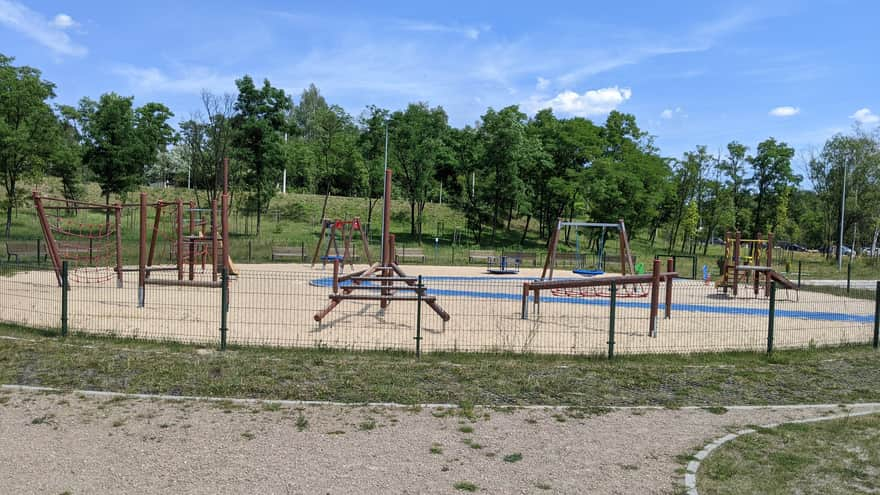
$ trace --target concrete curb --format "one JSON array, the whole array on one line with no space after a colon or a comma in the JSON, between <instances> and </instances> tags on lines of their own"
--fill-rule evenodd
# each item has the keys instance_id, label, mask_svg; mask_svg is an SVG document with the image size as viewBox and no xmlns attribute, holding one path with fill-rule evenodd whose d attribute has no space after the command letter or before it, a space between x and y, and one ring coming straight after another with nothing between
<instances>
[{"instance_id":1,"label":"concrete curb","mask_svg":"<svg viewBox=\"0 0 880 495\"><path fill-rule=\"evenodd\" d=\"M446 409L459 408L460 404L440 403L406 404L391 402L352 402L304 400L262 399L154 394L145 394L90 390L84 390L10 384L0 384L0 390L53 393L72 393L92 397L109 398L120 397L134 399L184 401L227 402L246 405L261 404L277 404L285 406L321 406L410 408L414 406L431 409L442 408ZM880 401L870 403L828 404L747 405L713 406L709 405L672 407L660 406L577 406L555 405L475 405L475 407L490 408L507 407L524 410L557 410L580 409L594 407L612 410L700 410L715 407L722 407L728 410L741 410L745 411L758 410L817 409L825 409L843 407L880 409Z\"/></svg>"},{"instance_id":2,"label":"concrete curb","mask_svg":"<svg viewBox=\"0 0 880 495\"><path fill-rule=\"evenodd\" d=\"M731 441L741 436L754 433L758 430L748 428L718 438L703 447L687 465L684 480L687 495L698 495L697 484L697 473L701 464L712 452L726 443ZM774 428L782 425L789 424L797 424L812 423L831 420L862 416L880 413L880 409L874 404L853 404L852 407L868 407L868 410L864 410L840 414L795 420L778 423L765 424L759 427L763 429Z\"/></svg>"}]
</instances>

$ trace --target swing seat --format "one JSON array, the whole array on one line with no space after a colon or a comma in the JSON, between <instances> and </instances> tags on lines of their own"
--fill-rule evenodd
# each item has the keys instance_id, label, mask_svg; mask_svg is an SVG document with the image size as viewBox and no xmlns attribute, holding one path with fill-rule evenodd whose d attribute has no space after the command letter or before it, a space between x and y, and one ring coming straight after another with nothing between
<instances>
[{"instance_id":1,"label":"swing seat","mask_svg":"<svg viewBox=\"0 0 880 495\"><path fill-rule=\"evenodd\" d=\"M605 272L603 270L581 269L573 269L572 272L579 275L590 277L604 274Z\"/></svg>"},{"instance_id":2,"label":"swing seat","mask_svg":"<svg viewBox=\"0 0 880 495\"><path fill-rule=\"evenodd\" d=\"M326 256L321 256L321 260L326 262L329 261L336 261L336 260L340 261L344 260L342 255L328 255Z\"/></svg>"}]
</instances>

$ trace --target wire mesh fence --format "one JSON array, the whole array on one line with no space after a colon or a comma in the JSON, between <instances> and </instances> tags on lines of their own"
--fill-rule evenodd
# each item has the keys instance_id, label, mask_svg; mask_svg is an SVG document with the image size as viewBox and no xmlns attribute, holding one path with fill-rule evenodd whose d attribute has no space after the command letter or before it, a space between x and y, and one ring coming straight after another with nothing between
<instances>
[{"instance_id":1,"label":"wire mesh fence","mask_svg":"<svg viewBox=\"0 0 880 495\"><path fill-rule=\"evenodd\" d=\"M609 291L542 293L537 303L532 293L523 302L523 284L535 277L516 275L505 277L448 275L436 268L422 279L426 298L433 298L451 317L446 322L412 291L383 307L380 300L343 300L318 323L314 316L331 303L332 271L285 263L274 270L242 270L228 281L227 341L232 345L415 351L417 344L422 352L501 352L591 355L746 351L843 345L876 343L877 335L877 285L869 289L804 285L801 290L776 288L773 305L763 286L756 294L752 285L740 287L737 297L697 280L676 279L672 284L672 302L667 315L665 283L659 287L657 316L652 325L650 292L617 287L613 305ZM97 283L76 283L71 276L69 291L63 291L49 263L0 262L0 321L42 328L60 328L64 318L70 332L214 345L220 342L223 319L222 288L147 284L143 308L138 306L137 272L125 272L121 289L114 280ZM175 271L155 272L150 276L175 281ZM210 271L197 268L196 279L212 277ZM381 294L379 286L358 293Z\"/></svg>"}]
</instances>

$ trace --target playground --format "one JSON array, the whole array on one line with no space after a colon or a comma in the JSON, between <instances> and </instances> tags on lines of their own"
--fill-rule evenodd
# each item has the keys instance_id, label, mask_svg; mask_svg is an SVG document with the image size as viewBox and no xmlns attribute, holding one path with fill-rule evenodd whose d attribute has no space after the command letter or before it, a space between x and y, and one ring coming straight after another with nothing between
<instances>
[{"instance_id":1,"label":"playground","mask_svg":"<svg viewBox=\"0 0 880 495\"><path fill-rule=\"evenodd\" d=\"M498 351L576 354L604 354L609 346L609 298L541 295L540 312L521 318L522 283L539 278L540 269L523 268L517 276L505 277L488 275L484 266L462 267L407 266L410 277L422 275L426 297L433 297L451 317L447 322L422 304L421 325L417 330L418 302L395 301L382 309L380 301L347 300L318 323L313 317L330 303L333 270L301 264L240 265L240 274L229 282L228 340L229 344L358 349L414 349L418 329L422 351ZM734 298L701 281L675 280L670 318L664 318L664 304L656 323L656 336L649 336L650 298L620 298L616 301L615 350L619 354L743 350L763 350L767 344L768 298L750 294ZM68 295L70 330L88 333L212 344L219 340L221 291L209 286L147 285L143 307L138 307L137 271L126 271L120 289L115 278L98 283L72 285ZM778 348L871 342L874 301L820 293L777 290L774 346ZM35 327L58 327L59 288L53 271L21 271L0 279L0 320ZM154 273L157 279L174 279L175 271ZM666 284L661 284L658 300L665 301ZM195 274L210 280L210 268Z\"/></svg>"}]
</instances>

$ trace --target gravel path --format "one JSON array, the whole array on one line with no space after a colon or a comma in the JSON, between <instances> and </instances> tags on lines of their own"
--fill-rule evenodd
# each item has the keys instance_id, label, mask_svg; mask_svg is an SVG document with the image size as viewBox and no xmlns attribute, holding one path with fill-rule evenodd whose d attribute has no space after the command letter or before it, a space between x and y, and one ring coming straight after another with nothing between
<instances>
[{"instance_id":1,"label":"gravel path","mask_svg":"<svg viewBox=\"0 0 880 495\"><path fill-rule=\"evenodd\" d=\"M453 486L463 481L475 484L479 493L673 493L681 482L681 464L676 456L692 452L721 434L738 427L834 413L841 409L731 410L721 414L703 410L656 410L578 411L477 409L469 419L455 411L331 406L286 407L207 402L93 398L76 395L0 390L0 475L5 493L274 493L278 494L351 493L462 493Z\"/></svg>"}]
</instances>

